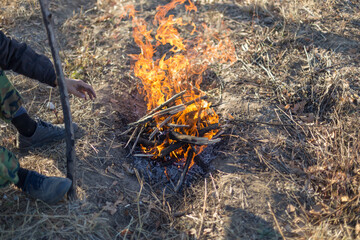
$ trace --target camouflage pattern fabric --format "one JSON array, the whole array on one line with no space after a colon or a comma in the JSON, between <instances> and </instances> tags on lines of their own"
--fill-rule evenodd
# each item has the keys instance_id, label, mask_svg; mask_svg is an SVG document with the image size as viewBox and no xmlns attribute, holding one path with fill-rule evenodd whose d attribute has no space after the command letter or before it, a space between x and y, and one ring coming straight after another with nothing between
<instances>
[{"instance_id":1,"label":"camouflage pattern fabric","mask_svg":"<svg viewBox=\"0 0 360 240\"><path fill-rule=\"evenodd\" d=\"M0 118L6 122L10 122L12 118L22 104L22 100L20 95L11 83L0 68ZM13 153L4 148L0 146L0 187L4 187L11 183L15 184L19 181L18 177L17 172L19 168L19 164L18 160Z\"/></svg>"},{"instance_id":2,"label":"camouflage pattern fabric","mask_svg":"<svg viewBox=\"0 0 360 240\"><path fill-rule=\"evenodd\" d=\"M22 103L22 99L19 93L8 79L2 70L0 70L0 118L6 122L10 122L12 118L12 117L18 110L21 107Z\"/></svg>"},{"instance_id":3,"label":"camouflage pattern fabric","mask_svg":"<svg viewBox=\"0 0 360 240\"><path fill-rule=\"evenodd\" d=\"M0 187L4 187L11 183L15 184L19 181L17 173L19 169L19 164L18 160L13 153L12 153L6 149L0 146Z\"/></svg>"}]
</instances>

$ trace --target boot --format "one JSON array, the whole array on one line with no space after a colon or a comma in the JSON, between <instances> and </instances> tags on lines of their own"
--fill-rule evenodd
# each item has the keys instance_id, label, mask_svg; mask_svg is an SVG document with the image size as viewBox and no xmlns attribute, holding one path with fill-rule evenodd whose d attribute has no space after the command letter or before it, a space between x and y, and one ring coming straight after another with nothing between
<instances>
[{"instance_id":1,"label":"boot","mask_svg":"<svg viewBox=\"0 0 360 240\"><path fill-rule=\"evenodd\" d=\"M53 204L56 203L62 199L71 187L72 182L69 178L55 177L48 177L38 173L34 171L29 171L24 182L24 186L22 190L34 198L39 199L49 204Z\"/></svg>"},{"instance_id":2,"label":"boot","mask_svg":"<svg viewBox=\"0 0 360 240\"><path fill-rule=\"evenodd\" d=\"M36 129L34 133L31 137L27 137L20 134L17 135L17 147L22 150L26 150L31 148L38 147L51 142L60 140L64 138L65 136L65 128L64 124L53 124L45 122L39 119L37 119L37 125ZM75 133L77 131L78 127L76 123L73 123L73 128Z\"/></svg>"}]
</instances>

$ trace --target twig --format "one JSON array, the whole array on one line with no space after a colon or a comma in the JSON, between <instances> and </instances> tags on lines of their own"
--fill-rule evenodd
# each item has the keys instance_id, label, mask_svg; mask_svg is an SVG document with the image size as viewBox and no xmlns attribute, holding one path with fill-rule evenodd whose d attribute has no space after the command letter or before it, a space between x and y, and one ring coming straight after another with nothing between
<instances>
[{"instance_id":1,"label":"twig","mask_svg":"<svg viewBox=\"0 0 360 240\"><path fill-rule=\"evenodd\" d=\"M209 168L209 166L205 163L204 162L200 156L198 155L197 154L194 158L194 162L200 167L202 168L204 172L208 172Z\"/></svg>"},{"instance_id":2,"label":"twig","mask_svg":"<svg viewBox=\"0 0 360 240\"><path fill-rule=\"evenodd\" d=\"M186 144L183 142L176 142L171 144L170 145L161 151L160 156L160 157L164 157L171 153L171 152L176 150L183 146L184 145Z\"/></svg>"},{"instance_id":3,"label":"twig","mask_svg":"<svg viewBox=\"0 0 360 240\"><path fill-rule=\"evenodd\" d=\"M283 239L283 240L287 240L286 239L281 229L279 224L273 211L272 210L270 202L268 202L268 206L271 214L272 215L276 225Z\"/></svg>"},{"instance_id":4,"label":"twig","mask_svg":"<svg viewBox=\"0 0 360 240\"><path fill-rule=\"evenodd\" d=\"M157 142L151 141L150 141L146 139L139 137L138 142L140 144L144 145L148 147L154 147L156 143ZM126 135L124 136L120 136L120 139L124 141L128 141L130 139L131 139L130 141L134 141L133 137L130 136L130 135Z\"/></svg>"},{"instance_id":5,"label":"twig","mask_svg":"<svg viewBox=\"0 0 360 240\"><path fill-rule=\"evenodd\" d=\"M155 127L153 127L153 130L148 139L149 141L160 131L159 128Z\"/></svg>"},{"instance_id":6,"label":"twig","mask_svg":"<svg viewBox=\"0 0 360 240\"><path fill-rule=\"evenodd\" d=\"M125 149L127 147L136 134L137 131L139 127L138 125L134 130L132 134L128 140L128 141L124 147Z\"/></svg>"},{"instance_id":7,"label":"twig","mask_svg":"<svg viewBox=\"0 0 360 240\"><path fill-rule=\"evenodd\" d=\"M135 141L131 150L130 149L130 154L132 154L138 142L140 136L144 130L144 126L142 126L139 132Z\"/></svg>"},{"instance_id":8,"label":"twig","mask_svg":"<svg viewBox=\"0 0 360 240\"><path fill-rule=\"evenodd\" d=\"M170 131L169 136L171 139L179 141L193 144L198 145L208 145L217 143L221 141L221 139L209 139L205 137L198 137L182 134L172 131Z\"/></svg>"},{"instance_id":9,"label":"twig","mask_svg":"<svg viewBox=\"0 0 360 240\"><path fill-rule=\"evenodd\" d=\"M61 61L53 27L53 22L52 15L48 7L50 3L46 0L39 0L43 17L44 24L46 29L49 42L54 62L60 94L63 111L65 127L66 135L66 148L67 170L67 178L72 179L72 184L68 192L68 198L71 200L75 200L77 199L75 187L76 183L76 158L74 146L75 146L75 142L74 131L72 123L69 100L68 92L65 83L65 79L64 74L62 68Z\"/></svg>"},{"instance_id":10,"label":"twig","mask_svg":"<svg viewBox=\"0 0 360 240\"><path fill-rule=\"evenodd\" d=\"M133 127L130 128L125 131L121 133L120 134L120 135L124 135L128 133L132 130L133 130Z\"/></svg>"},{"instance_id":11,"label":"twig","mask_svg":"<svg viewBox=\"0 0 360 240\"><path fill-rule=\"evenodd\" d=\"M211 178L215 193L215 194L217 198L219 204L220 202L220 197L218 192L216 186L214 179L211 173L210 174L210 178Z\"/></svg>"},{"instance_id":12,"label":"twig","mask_svg":"<svg viewBox=\"0 0 360 240\"><path fill-rule=\"evenodd\" d=\"M156 116L160 116L168 114L173 115L174 115L177 113L185 110L185 105L183 104L179 105L177 105L154 113L150 115L147 115L139 120L135 122L128 124L128 126L132 126L141 124L147 122L151 120Z\"/></svg>"},{"instance_id":13,"label":"twig","mask_svg":"<svg viewBox=\"0 0 360 240\"><path fill-rule=\"evenodd\" d=\"M188 106L192 104L201 100L204 100L208 98L208 97L206 94L205 96L199 97L195 99L188 102L184 103L184 105Z\"/></svg>"},{"instance_id":14,"label":"twig","mask_svg":"<svg viewBox=\"0 0 360 240\"><path fill-rule=\"evenodd\" d=\"M156 135L165 124L171 120L173 116L169 116L169 117L165 119L162 123L161 122L157 128L156 126L151 134L150 133L149 140L150 140Z\"/></svg>"},{"instance_id":15,"label":"twig","mask_svg":"<svg viewBox=\"0 0 360 240\"><path fill-rule=\"evenodd\" d=\"M168 105L174 101L178 98L185 94L186 90L185 90L181 92L176 94L166 101L160 105L149 112L148 115L150 115L154 113L159 110Z\"/></svg>"},{"instance_id":16,"label":"twig","mask_svg":"<svg viewBox=\"0 0 360 240\"><path fill-rule=\"evenodd\" d=\"M187 125L173 124L169 123L171 124L168 124L169 127L174 128L188 128L191 126Z\"/></svg>"},{"instance_id":17,"label":"twig","mask_svg":"<svg viewBox=\"0 0 360 240\"><path fill-rule=\"evenodd\" d=\"M190 164L193 158L194 152L191 148L188 153L188 154L185 165L183 169L183 171L177 184L175 188L175 192L178 193L184 181L186 175L189 169Z\"/></svg>"},{"instance_id":18,"label":"twig","mask_svg":"<svg viewBox=\"0 0 360 240\"><path fill-rule=\"evenodd\" d=\"M295 124L288 124L276 123L272 123L257 121L246 120L240 119L233 119L235 120L230 120L230 122L242 122L247 123L260 124L274 126L295 126Z\"/></svg>"},{"instance_id":19,"label":"twig","mask_svg":"<svg viewBox=\"0 0 360 240\"><path fill-rule=\"evenodd\" d=\"M134 154L131 156L138 157L147 157L150 158L155 156L152 154Z\"/></svg>"},{"instance_id":20,"label":"twig","mask_svg":"<svg viewBox=\"0 0 360 240\"><path fill-rule=\"evenodd\" d=\"M201 137L208 132L211 132L209 131L217 129L221 126L220 125L219 123L213 123L215 124L211 124L208 126L199 130L199 136Z\"/></svg>"}]
</instances>

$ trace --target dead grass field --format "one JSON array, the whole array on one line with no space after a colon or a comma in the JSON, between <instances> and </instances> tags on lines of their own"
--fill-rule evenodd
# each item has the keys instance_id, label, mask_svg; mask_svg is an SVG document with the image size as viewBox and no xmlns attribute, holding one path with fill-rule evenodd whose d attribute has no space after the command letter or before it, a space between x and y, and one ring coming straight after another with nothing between
<instances>
[{"instance_id":1,"label":"dead grass field","mask_svg":"<svg viewBox=\"0 0 360 240\"><path fill-rule=\"evenodd\" d=\"M133 76L128 55L139 51L132 38L131 22L119 19L121 8L129 2L118 0L55 0L52 4L65 74L92 83L99 97L94 103L71 98L73 119L81 126L76 146L77 160L77 191L80 199L75 202L64 201L52 206L28 198L14 187L0 189L0 239L353 239L360 238L360 139L360 97L360 5L358 1L316 0L280 1L274 0L196 1L198 12L190 16L198 23L205 22L216 29L223 21L231 31L230 36L236 48L237 60L234 64L219 64L212 66L210 74L205 79L204 86L215 100L222 103L216 107L222 123L228 126L221 143L215 147L213 164L216 170L178 196L168 194L144 181L131 167L131 158L119 137L126 125L142 116L145 111L145 105L136 88L138 81ZM0 9L0 29L10 36L26 42L39 52L50 55L38 2L34 0L3 0ZM15 152L23 166L48 175L65 176L64 141L24 154L15 149L15 129L2 122L0 144ZM9 72L9 76L26 100L26 107L32 115L54 123L61 122L61 109L58 92L34 81ZM142 18L148 19L154 16L157 5L168 1L136 1L136 8ZM46 106L49 100L57 106L58 113L49 111ZM180 6L173 14L185 15L184 9Z\"/></svg>"}]
</instances>

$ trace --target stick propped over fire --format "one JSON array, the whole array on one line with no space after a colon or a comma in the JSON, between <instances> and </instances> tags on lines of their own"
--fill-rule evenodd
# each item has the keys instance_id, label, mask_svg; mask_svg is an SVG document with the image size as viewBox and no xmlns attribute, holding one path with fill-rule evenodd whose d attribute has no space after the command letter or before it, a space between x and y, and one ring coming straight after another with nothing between
<instances>
[{"instance_id":1,"label":"stick propped over fire","mask_svg":"<svg viewBox=\"0 0 360 240\"><path fill-rule=\"evenodd\" d=\"M145 96L149 113L137 121L129 124L129 128L123 135L133 132L128 138L127 147L132 141L133 143L130 153L134 152L136 145L140 145L143 153L135 156L147 156L164 164L182 163L185 167L176 189L178 191L187 171L195 163L201 166L201 161L198 156L207 145L217 143L219 139L213 139L219 130L219 118L207 100L207 96L200 88L204 72L212 63L235 62L235 51L233 45L227 36L228 32L224 29L222 34L203 23L199 28L193 22L183 20L167 13L180 4L184 4L188 15L198 10L190 0L174 0L166 5L157 7L157 11L152 25L157 27L156 33L150 30L145 20L137 17L134 6L127 6L122 17L129 16L133 23L133 35L135 43L140 47L141 53L137 55L129 55L136 61L133 67L135 76L141 80L141 84L138 84L138 91ZM170 49L163 54L162 49Z\"/></svg>"}]
</instances>

